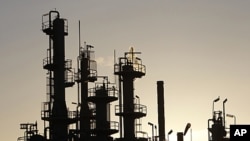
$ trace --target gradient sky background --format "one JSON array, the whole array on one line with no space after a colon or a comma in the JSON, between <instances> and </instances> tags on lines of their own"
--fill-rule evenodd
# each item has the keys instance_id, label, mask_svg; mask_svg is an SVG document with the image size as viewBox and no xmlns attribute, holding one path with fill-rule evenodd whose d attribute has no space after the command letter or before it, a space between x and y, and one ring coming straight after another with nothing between
<instances>
[{"instance_id":1,"label":"gradient sky background","mask_svg":"<svg viewBox=\"0 0 250 141\"><path fill-rule=\"evenodd\" d=\"M41 31L42 15L56 8L60 12L61 16L69 20L69 35L66 39L66 58L73 59L75 64L78 53L78 20L81 20L82 40L94 46L96 60L98 61L98 74L107 75L113 80L113 51L116 50L118 56L122 56L124 52L128 50L130 46L134 46L135 51L141 51L142 55L140 56L147 68L147 73L144 78L136 80L135 87L135 94L141 97L141 103L148 106L148 116L142 119L143 123L143 128L151 137L151 128L146 122L157 123L156 81L163 80L165 88L165 106L166 132L173 128L174 132L169 136L172 141L176 141L176 132L182 132L189 121L192 125L193 141L207 141L207 121L212 115L212 101L220 95L221 101L215 104L215 110L222 110L222 101L227 97L226 113L236 115L238 124L249 124L250 120L249 103L250 93L250 5L250 0L167 0L163 1L139 0L115 0L95 1L91 0L79 1L45 0L41 1L27 0L18 1L0 0L0 17L1 21L0 32L0 61L1 67L0 72L1 78L0 97L1 117L0 123L1 140L12 141L23 135L23 131L19 130L19 124L38 121L40 132L43 132L43 123L40 118L41 103L45 101L46 87L46 71L42 67L42 59L46 57L46 50L48 46L48 37ZM76 102L76 87L67 89L67 103ZM226 118L226 125L233 124L233 118ZM70 109L75 110L74 105L68 103ZM189 135L184 140L190 140ZM117 121L117 116L112 119Z\"/></svg>"}]
</instances>

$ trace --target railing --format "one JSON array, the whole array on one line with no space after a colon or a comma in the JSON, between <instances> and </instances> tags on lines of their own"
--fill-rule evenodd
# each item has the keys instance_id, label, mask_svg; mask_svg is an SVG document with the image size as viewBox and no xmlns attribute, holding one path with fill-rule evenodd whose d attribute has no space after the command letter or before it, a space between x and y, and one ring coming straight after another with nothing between
<instances>
[{"instance_id":1,"label":"railing","mask_svg":"<svg viewBox=\"0 0 250 141\"><path fill-rule=\"evenodd\" d=\"M65 69L71 69L72 67L72 60L70 59L66 59L65 64Z\"/></svg>"},{"instance_id":2,"label":"railing","mask_svg":"<svg viewBox=\"0 0 250 141\"><path fill-rule=\"evenodd\" d=\"M97 62L94 60L89 60L89 69L92 70L97 70Z\"/></svg>"},{"instance_id":3,"label":"railing","mask_svg":"<svg viewBox=\"0 0 250 141\"><path fill-rule=\"evenodd\" d=\"M90 60L94 60L95 56L94 51L92 50L86 50L86 48L81 48L80 51L80 55L81 53L80 58L81 60L81 57L88 58Z\"/></svg>"},{"instance_id":4,"label":"railing","mask_svg":"<svg viewBox=\"0 0 250 141\"><path fill-rule=\"evenodd\" d=\"M49 65L53 64L53 58L51 58L47 57L43 59L43 67L47 66L45 65Z\"/></svg>"},{"instance_id":5,"label":"railing","mask_svg":"<svg viewBox=\"0 0 250 141\"><path fill-rule=\"evenodd\" d=\"M134 71L139 72L146 73L146 69L145 65L139 64L134 63L133 66Z\"/></svg>"},{"instance_id":6,"label":"railing","mask_svg":"<svg viewBox=\"0 0 250 141\"><path fill-rule=\"evenodd\" d=\"M134 104L134 110L132 112L136 113L140 113L145 114L147 113L147 107L144 105L138 104ZM125 107L124 106L124 105L119 106L121 105L116 105L115 108L115 113L117 114L121 113L125 113L126 111L130 111L131 108Z\"/></svg>"},{"instance_id":7,"label":"railing","mask_svg":"<svg viewBox=\"0 0 250 141\"><path fill-rule=\"evenodd\" d=\"M81 72L76 72L74 75L74 80L76 81L80 81L81 79Z\"/></svg>"},{"instance_id":8,"label":"railing","mask_svg":"<svg viewBox=\"0 0 250 141\"><path fill-rule=\"evenodd\" d=\"M117 130L119 130L119 123L115 121L110 121L110 129Z\"/></svg>"},{"instance_id":9,"label":"railing","mask_svg":"<svg viewBox=\"0 0 250 141\"><path fill-rule=\"evenodd\" d=\"M50 28L50 24L52 27L52 21L51 23L48 21L43 21L42 24L42 30L44 30Z\"/></svg>"},{"instance_id":10,"label":"railing","mask_svg":"<svg viewBox=\"0 0 250 141\"><path fill-rule=\"evenodd\" d=\"M123 66L128 65L129 66L133 66L133 71L143 73L145 74L146 73L146 69L145 65L144 65L137 63L125 63L127 64L121 63L123 64L115 64L114 67L114 72L117 73L125 71L123 70Z\"/></svg>"},{"instance_id":11,"label":"railing","mask_svg":"<svg viewBox=\"0 0 250 141\"><path fill-rule=\"evenodd\" d=\"M66 70L65 73L65 83L74 83L74 73L70 71Z\"/></svg>"},{"instance_id":12,"label":"railing","mask_svg":"<svg viewBox=\"0 0 250 141\"><path fill-rule=\"evenodd\" d=\"M105 129L108 130L106 129L111 130L119 130L119 123L115 121L108 121L107 120L106 125L105 127L104 125L102 129ZM96 121L92 121L90 127L90 129L96 129Z\"/></svg>"},{"instance_id":13,"label":"railing","mask_svg":"<svg viewBox=\"0 0 250 141\"><path fill-rule=\"evenodd\" d=\"M53 30L53 21L52 21L46 20L48 21L42 21L42 30L44 31L48 29ZM64 21L64 32L67 33L68 33L68 20L67 19L63 19ZM57 18L52 19L54 20Z\"/></svg>"},{"instance_id":14,"label":"railing","mask_svg":"<svg viewBox=\"0 0 250 141\"><path fill-rule=\"evenodd\" d=\"M136 131L136 137L139 138L148 138L148 133L143 131Z\"/></svg>"},{"instance_id":15,"label":"railing","mask_svg":"<svg viewBox=\"0 0 250 141\"><path fill-rule=\"evenodd\" d=\"M138 104L134 104L134 112L142 113L146 114L147 112L147 107L144 105Z\"/></svg>"},{"instance_id":16,"label":"railing","mask_svg":"<svg viewBox=\"0 0 250 141\"><path fill-rule=\"evenodd\" d=\"M50 109L51 107L51 103L49 102L43 102L42 104L41 117L43 118L47 118L51 117L51 113L52 114ZM74 119L78 117L80 115L76 113L78 112L76 111L68 111L68 118L70 119Z\"/></svg>"},{"instance_id":17,"label":"railing","mask_svg":"<svg viewBox=\"0 0 250 141\"><path fill-rule=\"evenodd\" d=\"M49 58L51 57L47 57L43 59L43 66L49 65L53 64L53 57ZM66 59L65 62L65 69L72 69L72 60L70 59Z\"/></svg>"},{"instance_id":18,"label":"railing","mask_svg":"<svg viewBox=\"0 0 250 141\"><path fill-rule=\"evenodd\" d=\"M79 115L77 111L68 111L68 118L70 119L74 119L79 118Z\"/></svg>"},{"instance_id":19,"label":"railing","mask_svg":"<svg viewBox=\"0 0 250 141\"><path fill-rule=\"evenodd\" d=\"M97 79L97 70L94 70L90 69L90 73L88 77L89 81L92 82L96 81Z\"/></svg>"},{"instance_id":20,"label":"railing","mask_svg":"<svg viewBox=\"0 0 250 141\"><path fill-rule=\"evenodd\" d=\"M67 19L63 19L65 23L64 26L64 32L67 33L68 33L68 20Z\"/></svg>"},{"instance_id":21,"label":"railing","mask_svg":"<svg viewBox=\"0 0 250 141\"><path fill-rule=\"evenodd\" d=\"M49 118L51 113L50 109L51 111L51 103L49 102L43 102L42 104L41 117L42 118Z\"/></svg>"},{"instance_id":22,"label":"railing","mask_svg":"<svg viewBox=\"0 0 250 141\"><path fill-rule=\"evenodd\" d=\"M116 89L113 87L106 88L100 87L94 87L96 88L91 88L87 91L90 91L88 93L88 97L118 97L118 93L117 89ZM99 90L103 90L106 94L107 92L107 95L103 94L104 95L96 95L96 91L98 91Z\"/></svg>"},{"instance_id":23,"label":"railing","mask_svg":"<svg viewBox=\"0 0 250 141\"><path fill-rule=\"evenodd\" d=\"M46 100L48 101L52 101L52 97L54 96L54 79L49 77L47 77L46 80Z\"/></svg>"},{"instance_id":24,"label":"railing","mask_svg":"<svg viewBox=\"0 0 250 141\"><path fill-rule=\"evenodd\" d=\"M96 80L97 78L97 71L95 70L90 70L90 75L89 73L88 80L92 82L94 82L91 80ZM74 80L78 82L82 81L81 80L81 72L76 72L74 75Z\"/></svg>"}]
</instances>

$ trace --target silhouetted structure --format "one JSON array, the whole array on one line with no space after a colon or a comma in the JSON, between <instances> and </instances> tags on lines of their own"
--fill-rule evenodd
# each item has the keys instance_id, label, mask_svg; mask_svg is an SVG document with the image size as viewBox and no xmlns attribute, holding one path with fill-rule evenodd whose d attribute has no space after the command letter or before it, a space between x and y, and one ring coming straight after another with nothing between
<instances>
[{"instance_id":1,"label":"silhouetted structure","mask_svg":"<svg viewBox=\"0 0 250 141\"><path fill-rule=\"evenodd\" d=\"M210 137L209 141L224 141L224 140L226 137L226 133L225 126L223 124L223 119L221 115L222 114L221 111L215 111L213 117L213 118L208 120L208 129ZM213 123L212 125L210 124Z\"/></svg>"},{"instance_id":2,"label":"silhouetted structure","mask_svg":"<svg viewBox=\"0 0 250 141\"><path fill-rule=\"evenodd\" d=\"M49 48L47 51L47 57L43 61L43 68L48 70L47 85L47 102L45 102L42 111L42 118L45 122L45 138L48 138L53 141L67 141L68 137L68 125L74 123L76 119L71 112L67 110L65 99L65 88L74 86L73 72L72 69L72 61L68 59L65 61L65 38L68 34L67 19L62 19L57 11L50 11L49 14L43 15L43 20L47 17L50 19L47 21L43 21L42 29L44 33L46 33L49 37ZM49 123L46 127L46 120Z\"/></svg>"},{"instance_id":3,"label":"silhouetted structure","mask_svg":"<svg viewBox=\"0 0 250 141\"><path fill-rule=\"evenodd\" d=\"M134 83L135 79L143 77L146 73L146 67L142 64L142 60L135 56L142 53L133 51L135 50L131 47L129 52L125 52L124 56L119 58L119 62L114 65L114 74L118 76L119 80L119 88L109 82L108 77L97 75L97 65L94 56L93 46L84 44L84 47L81 47L79 39L79 55L77 58L77 69L76 74L72 66L72 60L65 58L65 38L68 34L68 25L66 19L60 18L59 11L50 11L49 13L42 16L42 31L49 36L49 46L46 57L43 61L43 68L47 70L46 89L46 102L42 102L41 118L44 122L44 131L43 135L38 135L37 123L21 123L19 128L24 130L24 136L17 139L19 141L108 141L145 141L149 140L147 132L142 131L142 124L141 119L147 115L147 106L141 105L139 96L134 94ZM225 118L225 105L227 98L223 102L223 113L220 111L214 111L214 104L213 107L213 118L208 120L208 133L209 141L227 141L230 139L226 137ZM159 141L165 141L165 131L164 92L163 81L157 81L158 117ZM65 89L74 86L77 82L78 98L75 111L68 111L66 104L65 93ZM111 120L110 115L110 103L119 99L119 105L115 105L115 113L120 119L119 123ZM183 137L192 124L188 123L184 131L184 135L181 131L177 133L177 141L183 141ZM115 139L110 135L120 132L120 137ZM152 140L158 139L154 135L154 126L152 126ZM88 85L91 82L96 85L90 89ZM213 103L220 101L218 97ZM102 82L95 82L101 78ZM70 124L74 124L75 126L68 127Z\"/></svg>"},{"instance_id":4,"label":"silhouetted structure","mask_svg":"<svg viewBox=\"0 0 250 141\"><path fill-rule=\"evenodd\" d=\"M37 125L37 121L36 123L24 123L20 124L20 129L21 129L25 130L24 135L23 137L19 137L18 140L30 140L32 141L32 137L33 139L35 135L37 138L41 137L39 138L43 138L42 136L38 135Z\"/></svg>"},{"instance_id":5,"label":"silhouetted structure","mask_svg":"<svg viewBox=\"0 0 250 141\"><path fill-rule=\"evenodd\" d=\"M110 119L110 105L109 103L117 100L118 98L118 92L114 85L110 84L109 80L108 82L108 77L103 77L103 82L101 83L96 83L95 87L93 89L89 89L89 92L88 101L95 103L95 118L91 123L91 133L93 136L93 141L112 141L113 139L110 135L118 132L118 122L112 121Z\"/></svg>"},{"instance_id":6,"label":"silhouetted structure","mask_svg":"<svg viewBox=\"0 0 250 141\"><path fill-rule=\"evenodd\" d=\"M88 82L95 82L97 79L97 71L96 62L93 57L94 56L94 52L90 49L94 47L90 45L85 45L85 48L80 47L79 49L78 64L78 73L76 74L77 78L76 81L78 84L78 88L80 91L80 104L78 102L78 105L80 105L80 113L79 121L80 127L76 127L78 128L78 133L80 133L80 141L86 140L90 140L90 132L91 134L90 127L91 118L92 120L94 117L93 109L92 108L88 106L92 103L89 103L88 98ZM80 85L80 90L79 88Z\"/></svg>"},{"instance_id":7,"label":"silhouetted structure","mask_svg":"<svg viewBox=\"0 0 250 141\"><path fill-rule=\"evenodd\" d=\"M94 59L94 51L91 50L93 46L84 44L84 48L80 46L80 39L79 42L79 55L77 58L77 69L76 74L72 66L72 60L68 59L65 59L65 38L68 34L68 29L67 20L60 18L60 15L58 11L50 11L49 13L42 16L42 31L49 36L49 47L47 50L47 55L45 59L43 59L43 68L47 70L46 93L46 102L42 102L41 118L44 122L44 132L43 136L38 134L37 123L26 123L20 124L21 129L25 129L25 133L23 137L19 137L18 140L31 141L111 141L115 140L111 136L119 131L119 122L111 121L110 114L110 103L114 101L118 100L118 95L122 95L121 88L126 96L121 98L123 105L117 105L115 108L116 115L123 117L125 125L123 131L125 131L124 137L117 139L126 141L137 140L147 140L147 133L141 131L141 117L146 116L146 106L142 105L138 102L134 102L134 89L133 82L135 78L139 78L145 75L145 67L139 58L135 57L136 52L132 51L125 53L125 57L119 58L119 64L115 64L115 74L120 76L120 87L119 92L115 85L110 83L107 76L98 76L96 62ZM78 96L78 101L72 103L76 105L76 111L69 111L66 105L65 92L65 88L74 86L75 82L77 83ZM89 88L88 83L90 82L95 82L95 86L93 88ZM146 135L142 137L136 136L135 133ZM102 82L96 82L98 78L102 78ZM76 126L69 126L70 124L74 124Z\"/></svg>"},{"instance_id":8,"label":"silhouetted structure","mask_svg":"<svg viewBox=\"0 0 250 141\"><path fill-rule=\"evenodd\" d=\"M134 52L133 48L131 46L130 51L131 52L126 52L124 56L119 58L119 63L114 65L114 74L119 76L119 83L120 87L123 91L119 94L121 95L119 100L121 101L119 105L116 105L115 109L115 113L116 115L121 117L123 121L123 123L119 123L123 125L123 127L124 128L119 130L123 130L124 134L121 136L119 140L129 141L133 141L138 139L143 140L147 140L147 138L137 138L135 130L136 126L135 122L137 118L139 121L142 117L146 116L147 112L146 106L139 103L134 103L135 99L134 90L134 81L136 78L140 78L145 75L146 71L145 67L142 63L141 59L135 56L136 55L141 53L139 52ZM137 132L144 133L140 131L139 131Z\"/></svg>"},{"instance_id":9,"label":"silhouetted structure","mask_svg":"<svg viewBox=\"0 0 250 141\"><path fill-rule=\"evenodd\" d=\"M157 93L158 109L158 121L159 137L159 141L165 141L165 113L164 108L165 110L164 103L164 82L162 81L157 81Z\"/></svg>"},{"instance_id":10,"label":"silhouetted structure","mask_svg":"<svg viewBox=\"0 0 250 141\"><path fill-rule=\"evenodd\" d=\"M191 126L190 122L189 124L188 122L184 130L184 132L177 132L177 141L183 141L184 139L184 137L188 131ZM192 135L191 134L191 136L192 136Z\"/></svg>"},{"instance_id":11,"label":"silhouetted structure","mask_svg":"<svg viewBox=\"0 0 250 141\"><path fill-rule=\"evenodd\" d=\"M212 119L208 119L208 141L227 141L230 139L226 137L227 133L225 125L225 103L227 100L226 98L223 102L223 117L222 115L222 111L214 111L214 103L220 100L220 97L219 97L213 101L213 115Z\"/></svg>"},{"instance_id":12,"label":"silhouetted structure","mask_svg":"<svg viewBox=\"0 0 250 141\"><path fill-rule=\"evenodd\" d=\"M142 64L142 60L135 56L141 54L140 52L135 52L132 47L129 52L125 52L124 56L119 58L119 62L114 65L114 74L118 76L119 80L119 88L109 82L107 76L97 76L97 65L94 59L94 51L92 51L93 46L89 45L80 46L80 39L79 42L79 55L77 58L77 69L76 74L72 66L72 60L65 58L65 38L68 34L68 25L66 19L60 18L59 11L50 11L49 13L42 16L42 31L49 36L49 46L46 57L43 61L43 68L47 70L46 89L46 102L42 102L41 118L44 122L44 131L43 135L38 135L37 123L21 123L19 128L24 130L24 136L17 139L19 141L108 141L145 141L149 140L147 132L142 131L142 124L141 119L147 115L147 106L141 105L139 96L134 94L134 83L135 79L143 77L146 73L146 67ZM209 141L227 141L230 139L226 137L225 118L225 103L228 99L223 100L223 112L213 110L213 118L208 120L208 133ZM165 141L165 129L164 92L163 81L157 81L158 113L159 141ZM78 98L75 111L68 111L66 104L65 93L65 89L74 86L77 82ZM115 113L120 119L119 123L111 120L110 115L110 103L119 99L119 105L115 105ZM177 141L183 141L183 137L186 133L191 124L187 124L184 133L180 132L177 133ZM115 139L110 135L120 132L120 137ZM156 139L153 132L156 127L152 126L152 140ZM91 82L95 82L95 86L91 88L87 85ZM96 82L99 78L103 78L101 82ZM214 102L220 101L218 97ZM69 127L70 124L74 124L74 126Z\"/></svg>"},{"instance_id":13,"label":"silhouetted structure","mask_svg":"<svg viewBox=\"0 0 250 141\"><path fill-rule=\"evenodd\" d=\"M177 141L183 141L184 136L183 132L178 132L177 135Z\"/></svg>"}]
</instances>

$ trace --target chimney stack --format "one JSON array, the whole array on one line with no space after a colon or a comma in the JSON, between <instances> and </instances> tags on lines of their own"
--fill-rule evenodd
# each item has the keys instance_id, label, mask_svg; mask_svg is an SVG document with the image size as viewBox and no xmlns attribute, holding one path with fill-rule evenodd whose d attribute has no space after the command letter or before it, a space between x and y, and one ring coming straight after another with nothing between
<instances>
[{"instance_id":1,"label":"chimney stack","mask_svg":"<svg viewBox=\"0 0 250 141\"><path fill-rule=\"evenodd\" d=\"M159 129L158 127L159 133L159 141L165 141L165 120L164 105L164 88L163 86L164 82L162 81L157 81L157 91L158 107L158 125Z\"/></svg>"}]
</instances>

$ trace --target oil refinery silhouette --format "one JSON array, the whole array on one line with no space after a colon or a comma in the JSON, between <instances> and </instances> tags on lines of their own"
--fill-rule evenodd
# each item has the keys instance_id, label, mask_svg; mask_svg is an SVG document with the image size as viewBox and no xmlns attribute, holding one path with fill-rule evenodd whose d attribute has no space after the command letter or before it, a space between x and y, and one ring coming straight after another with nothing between
<instances>
[{"instance_id":1,"label":"oil refinery silhouette","mask_svg":"<svg viewBox=\"0 0 250 141\"><path fill-rule=\"evenodd\" d=\"M164 81L157 81L158 123L158 136L154 136L154 128L157 126L149 122L147 123L152 126L152 137L148 137L148 133L142 130L142 118L147 115L147 107L141 104L139 100L134 100L139 97L134 94L134 80L141 78L146 74L146 67L142 64L142 60L136 56L142 54L139 52L135 52L132 47L129 52L125 52L123 57L118 58L118 63L114 63L114 73L118 78L118 86L109 82L108 76L98 76L97 69L97 64L94 58L93 46L85 44L83 48L79 45L79 55L77 58L77 71L75 72L72 66L72 60L65 58L65 38L68 34L68 25L66 19L61 18L58 11L50 11L49 13L42 16L42 31L49 36L49 46L46 57L43 61L43 68L47 71L46 98L48 100L42 103L41 118L44 122L43 134L38 133L37 123L21 123L19 128L24 130L24 136L18 138L17 141L166 141L165 131L164 94ZM226 141L230 139L226 137L227 132L225 126L225 108L223 108L223 115L221 111L213 111L213 118L208 120L208 141ZM75 111L69 111L66 104L65 89L77 85L78 93L78 101L73 103L77 106ZM112 121L110 114L110 102L119 101L114 108L115 115L119 117L119 121ZM187 132L191 125L189 122L184 131L177 133L177 141L183 141L183 137ZM120 137L116 138L111 137L114 133L119 133ZM94 87L89 89L89 83L94 83ZM214 100L213 104L220 99ZM223 106L226 100L223 102Z\"/></svg>"}]
</instances>

